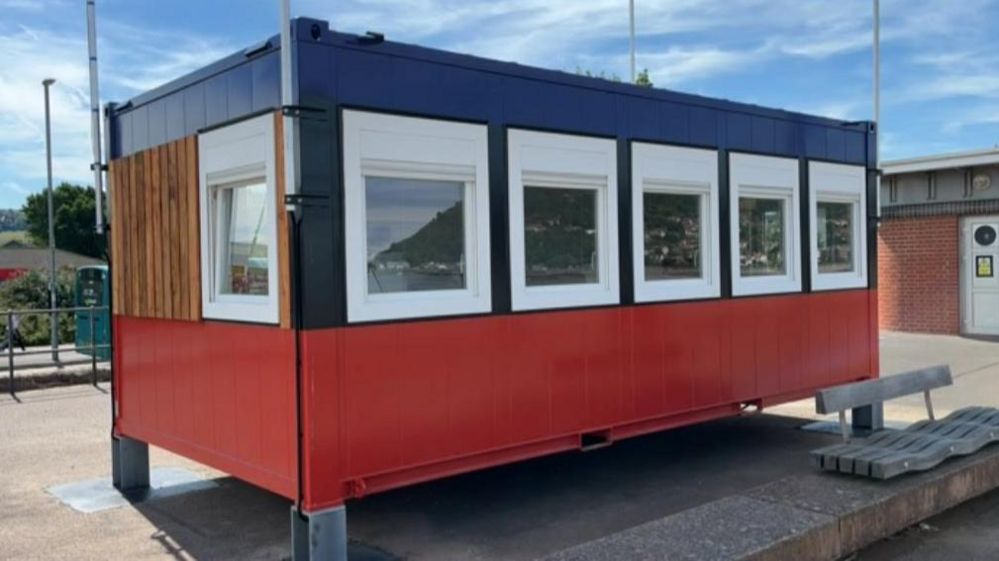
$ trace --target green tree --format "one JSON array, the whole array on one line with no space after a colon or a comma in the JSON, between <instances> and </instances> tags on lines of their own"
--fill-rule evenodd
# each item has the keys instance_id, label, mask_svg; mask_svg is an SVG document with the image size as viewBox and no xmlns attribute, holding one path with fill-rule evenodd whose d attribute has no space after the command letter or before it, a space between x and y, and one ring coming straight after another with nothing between
<instances>
[{"instance_id":1,"label":"green tree","mask_svg":"<svg viewBox=\"0 0 999 561\"><path fill-rule=\"evenodd\" d=\"M614 82L621 82L621 78L616 74L608 74L604 71L596 72L586 69L577 66L575 72L577 75L602 79ZM652 88L654 85L651 80L649 71L646 67L635 77L635 85Z\"/></svg>"},{"instance_id":2,"label":"green tree","mask_svg":"<svg viewBox=\"0 0 999 561\"><path fill-rule=\"evenodd\" d=\"M635 84L641 86L650 88L654 86L653 82L652 82L650 77L649 70L646 68L639 72L635 80Z\"/></svg>"},{"instance_id":3,"label":"green tree","mask_svg":"<svg viewBox=\"0 0 999 561\"><path fill-rule=\"evenodd\" d=\"M49 309L48 276L37 271L30 271L0 284L0 311L26 309ZM50 331L48 314L23 316L19 329L27 345L40 345L49 344ZM73 306L74 297L74 272L68 268L62 268L57 275L57 306L61 308ZM73 315L68 313L59 314L59 330L60 342L65 343L74 341L75 327ZM0 333L6 334L6 316L0 316Z\"/></svg>"},{"instance_id":4,"label":"green tree","mask_svg":"<svg viewBox=\"0 0 999 561\"><path fill-rule=\"evenodd\" d=\"M614 73L608 74L604 71L594 72L588 69L584 69L578 66L575 71L578 76L583 76L602 79L614 82L621 82L621 77Z\"/></svg>"},{"instance_id":5,"label":"green tree","mask_svg":"<svg viewBox=\"0 0 999 561\"><path fill-rule=\"evenodd\" d=\"M100 242L94 228L95 215L94 188L62 183L53 192L55 215L55 241L58 248L93 257L104 257ZM29 195L22 209L29 236L35 243L45 247L48 243L48 226L47 195L44 191Z\"/></svg>"}]
</instances>

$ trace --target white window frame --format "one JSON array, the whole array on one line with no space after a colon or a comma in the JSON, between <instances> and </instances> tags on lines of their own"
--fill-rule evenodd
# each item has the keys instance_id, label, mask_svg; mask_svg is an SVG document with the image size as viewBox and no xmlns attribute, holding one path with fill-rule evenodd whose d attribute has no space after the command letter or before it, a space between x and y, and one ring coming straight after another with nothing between
<instances>
[{"instance_id":1,"label":"white window frame","mask_svg":"<svg viewBox=\"0 0 999 561\"><path fill-rule=\"evenodd\" d=\"M822 162L809 162L810 224L812 289L817 291L867 287L867 276L866 171L864 167ZM848 203L852 205L853 219L853 272L821 273L819 267L817 206L819 202Z\"/></svg>"},{"instance_id":2,"label":"white window frame","mask_svg":"<svg viewBox=\"0 0 999 561\"><path fill-rule=\"evenodd\" d=\"M794 159L736 153L730 155L730 224L732 291L734 296L756 295L800 292L802 287L801 270L800 184L798 161ZM744 196L754 198L781 200L785 210L785 274L769 276L742 276L741 263L739 216L739 199Z\"/></svg>"},{"instance_id":3,"label":"white window frame","mask_svg":"<svg viewBox=\"0 0 999 561\"><path fill-rule=\"evenodd\" d=\"M646 302L714 298L720 297L720 233L718 167L718 155L716 151L636 142L632 144L632 180L633 270L636 302ZM695 195L699 197L701 228L700 242L702 277L694 279L665 279L649 281L645 279L645 244L644 193L660 193L680 195Z\"/></svg>"},{"instance_id":4,"label":"white window frame","mask_svg":"<svg viewBox=\"0 0 999 561\"><path fill-rule=\"evenodd\" d=\"M277 221L274 123L272 115L265 115L200 134L198 139L199 153L199 175L202 314L204 318L274 324L279 322L279 278L277 253L285 249L278 247ZM216 230L221 209L216 207L212 195L215 189L263 177L267 192L264 228L271 242L268 252L268 294L262 295L223 294L219 290L222 278L219 262L223 254L222 241Z\"/></svg>"},{"instance_id":5,"label":"white window frame","mask_svg":"<svg viewBox=\"0 0 999 561\"><path fill-rule=\"evenodd\" d=\"M483 313L491 311L489 191L487 127L480 125L350 110L343 111L343 144L345 204L347 296L348 322L357 322ZM410 179L460 181L464 183L465 289L368 294L367 231L365 189L365 175Z\"/></svg>"},{"instance_id":6,"label":"white window frame","mask_svg":"<svg viewBox=\"0 0 999 561\"><path fill-rule=\"evenodd\" d=\"M514 311L618 304L620 300L619 285L616 141L609 139L511 129L508 133L509 204L511 285L511 304ZM597 283L527 287L524 224L524 184L531 186L594 190L597 194Z\"/></svg>"}]
</instances>

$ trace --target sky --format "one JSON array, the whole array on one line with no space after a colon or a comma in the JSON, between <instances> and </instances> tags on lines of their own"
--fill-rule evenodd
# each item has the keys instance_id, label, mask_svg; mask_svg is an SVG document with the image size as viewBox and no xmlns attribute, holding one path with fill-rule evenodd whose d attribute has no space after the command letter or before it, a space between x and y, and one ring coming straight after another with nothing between
<instances>
[{"instance_id":1,"label":"sky","mask_svg":"<svg viewBox=\"0 0 999 561\"><path fill-rule=\"evenodd\" d=\"M648 69L657 87L852 120L871 119L871 0L636 0L637 66ZM997 146L999 138L999 0L882 0L882 158L891 159ZM334 29L349 32L379 31L394 40L570 72L580 69L624 77L628 75L628 0L292 0L292 14L327 19ZM27 195L45 186L44 111L41 81L48 76L58 79L52 90L52 128L55 180L90 184L89 94L84 0L0 0L0 156L0 208L18 208ZM97 0L101 102L122 101L278 32L278 0Z\"/></svg>"}]
</instances>

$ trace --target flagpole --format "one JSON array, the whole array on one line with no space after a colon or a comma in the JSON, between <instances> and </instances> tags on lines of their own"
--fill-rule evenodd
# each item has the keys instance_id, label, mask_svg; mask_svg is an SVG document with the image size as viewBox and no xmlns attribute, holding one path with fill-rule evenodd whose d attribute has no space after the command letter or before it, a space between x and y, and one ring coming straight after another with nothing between
<instances>
[{"instance_id":1,"label":"flagpole","mask_svg":"<svg viewBox=\"0 0 999 561\"><path fill-rule=\"evenodd\" d=\"M629 10L630 32L629 36L630 66L631 83L635 83L637 77L636 72L635 38L635 17L634 0L629 0Z\"/></svg>"},{"instance_id":2,"label":"flagpole","mask_svg":"<svg viewBox=\"0 0 999 561\"><path fill-rule=\"evenodd\" d=\"M880 143L882 134L880 112L880 0L873 0L873 119L875 126L875 157L878 168L880 171ZM876 199L876 216L880 218L881 214L881 180L880 173L878 173L876 183L877 190Z\"/></svg>"}]
</instances>

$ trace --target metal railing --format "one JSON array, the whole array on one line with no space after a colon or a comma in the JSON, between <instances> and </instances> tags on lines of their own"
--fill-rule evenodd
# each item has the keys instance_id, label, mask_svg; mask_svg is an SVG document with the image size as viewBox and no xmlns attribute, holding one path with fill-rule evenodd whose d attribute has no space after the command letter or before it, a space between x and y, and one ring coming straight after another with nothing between
<instances>
[{"instance_id":1,"label":"metal railing","mask_svg":"<svg viewBox=\"0 0 999 561\"><path fill-rule=\"evenodd\" d=\"M48 309L33 309L7 310L5 323L6 329L5 339L9 373L9 394L16 399L15 358L35 355L52 354L52 361L33 363L26 366L32 368L41 368L55 366L67 366L91 363L91 383L96 388L98 384L98 362L105 362L110 359L99 360L98 351L111 349L111 343L97 344L97 313L108 311L108 306L91 306ZM90 344L82 347L74 342L75 350L89 350L90 355L89 359L58 360L59 349L54 346L50 348L14 352L16 327L14 323L15 316L20 317L22 322L26 316L49 316L49 322L57 322L59 313L76 314L82 312L89 312L89 324ZM78 332L74 340L80 336Z\"/></svg>"}]
</instances>

